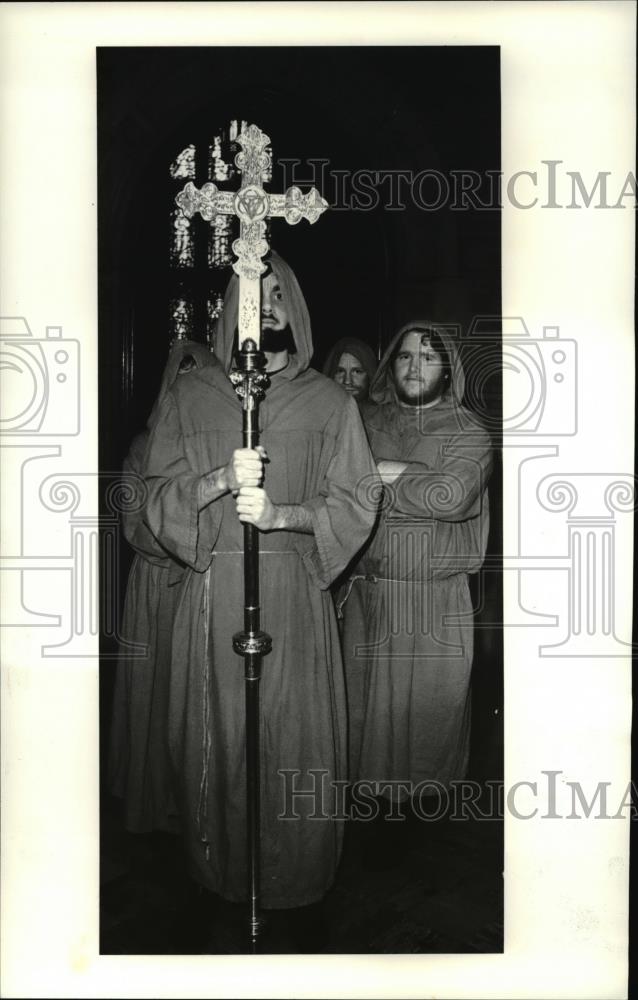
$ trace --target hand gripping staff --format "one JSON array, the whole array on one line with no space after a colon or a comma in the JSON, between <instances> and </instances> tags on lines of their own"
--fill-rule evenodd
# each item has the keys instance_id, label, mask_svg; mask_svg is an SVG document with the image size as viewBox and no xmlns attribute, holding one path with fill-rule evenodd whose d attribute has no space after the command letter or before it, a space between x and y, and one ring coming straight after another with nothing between
<instances>
[{"instance_id":1,"label":"hand gripping staff","mask_svg":"<svg viewBox=\"0 0 638 1000\"><path fill-rule=\"evenodd\" d=\"M267 150L271 139L254 124L245 128L236 140L242 148L234 160L243 178L238 192L220 191L214 183L205 183L200 191L189 181L175 201L189 220L196 212L213 224L219 215L236 215L240 221L240 234L231 247L237 258L232 268L239 277L239 310L238 321L239 361L230 378L241 401L243 414L242 433L244 447L254 449L259 443L259 404L267 389L269 380L265 370L266 358L259 348L261 327L260 277L267 268L262 259L268 251L265 218L282 217L290 224L297 224L303 217L313 224L329 206L314 187L304 196L298 187L291 187L282 195L267 193L262 186L263 177L269 172L270 160ZM246 720L248 913L248 928L251 952L256 953L263 922L260 912L260 801L259 686L263 658L272 648L272 637L260 629L259 582L259 531L254 525L244 523L244 629L233 636L233 650L244 658Z\"/></svg>"}]
</instances>

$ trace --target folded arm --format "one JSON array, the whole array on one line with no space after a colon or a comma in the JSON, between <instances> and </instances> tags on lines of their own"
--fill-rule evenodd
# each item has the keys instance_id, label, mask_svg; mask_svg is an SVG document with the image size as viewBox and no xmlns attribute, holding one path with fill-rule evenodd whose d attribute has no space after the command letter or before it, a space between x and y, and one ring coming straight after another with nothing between
<instances>
[{"instance_id":1,"label":"folded arm","mask_svg":"<svg viewBox=\"0 0 638 1000\"><path fill-rule=\"evenodd\" d=\"M492 469L492 456L491 443L487 433L476 432L471 435L458 434L443 446L440 464L435 468L419 462L398 463L384 461L379 464L379 473L384 483L390 487L392 512L406 516L423 517L446 521L460 521L476 515Z\"/></svg>"}]
</instances>

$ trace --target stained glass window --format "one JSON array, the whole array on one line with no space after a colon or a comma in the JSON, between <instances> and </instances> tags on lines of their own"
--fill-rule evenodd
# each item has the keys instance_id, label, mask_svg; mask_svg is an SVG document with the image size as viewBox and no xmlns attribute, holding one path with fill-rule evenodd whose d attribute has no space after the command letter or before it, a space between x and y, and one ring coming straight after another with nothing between
<instances>
[{"instance_id":1,"label":"stained glass window","mask_svg":"<svg viewBox=\"0 0 638 1000\"><path fill-rule=\"evenodd\" d=\"M170 299L169 307L171 330L171 340L192 339L197 339L194 335L193 327L194 311L193 302L186 298Z\"/></svg>"},{"instance_id":2,"label":"stained glass window","mask_svg":"<svg viewBox=\"0 0 638 1000\"><path fill-rule=\"evenodd\" d=\"M169 279L167 293L169 307L170 339L188 338L208 343L213 350L214 326L223 304L223 295L230 276L230 268L234 259L232 244L239 234L239 223L235 216L219 216L210 223L203 220L197 215L189 221L175 204L175 197L189 180L199 187L209 181L226 190L238 190L242 176L235 165L235 158L240 149L236 139L248 122L234 119L203 142L192 142L176 154L169 167ZM269 162L262 175L262 183L269 184L272 178L272 155L269 150ZM270 225L267 221L266 236L270 242Z\"/></svg>"},{"instance_id":3,"label":"stained glass window","mask_svg":"<svg viewBox=\"0 0 638 1000\"><path fill-rule=\"evenodd\" d=\"M189 145L179 154L170 166L170 174L173 179L190 179L194 180L196 171L195 164L196 149L194 145Z\"/></svg>"},{"instance_id":4,"label":"stained glass window","mask_svg":"<svg viewBox=\"0 0 638 1000\"><path fill-rule=\"evenodd\" d=\"M231 249L231 243L233 238L231 217L226 216L219 216L211 226L208 236L208 266L212 268L226 267L232 265L233 255Z\"/></svg>"},{"instance_id":5,"label":"stained glass window","mask_svg":"<svg viewBox=\"0 0 638 1000\"><path fill-rule=\"evenodd\" d=\"M172 267L194 267L194 243L192 235L190 222L183 214L179 208L175 207L171 212L170 218L171 224L170 262Z\"/></svg>"},{"instance_id":6,"label":"stained glass window","mask_svg":"<svg viewBox=\"0 0 638 1000\"><path fill-rule=\"evenodd\" d=\"M229 180L231 165L224 160L222 149L222 135L217 135L214 139L213 144L208 147L208 180L215 182L224 182Z\"/></svg>"},{"instance_id":7,"label":"stained glass window","mask_svg":"<svg viewBox=\"0 0 638 1000\"><path fill-rule=\"evenodd\" d=\"M215 332L215 324L223 310L223 296L221 293L207 301L207 334L206 339L210 350L214 352L215 348L214 336Z\"/></svg>"}]
</instances>

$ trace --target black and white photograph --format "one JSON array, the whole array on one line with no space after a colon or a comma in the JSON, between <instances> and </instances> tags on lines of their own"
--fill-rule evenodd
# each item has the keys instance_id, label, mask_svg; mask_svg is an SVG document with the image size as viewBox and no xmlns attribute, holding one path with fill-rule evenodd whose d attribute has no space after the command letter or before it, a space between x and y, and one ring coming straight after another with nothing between
<instances>
[{"instance_id":1,"label":"black and white photograph","mask_svg":"<svg viewBox=\"0 0 638 1000\"><path fill-rule=\"evenodd\" d=\"M7 3L0 8L0 170L1 760L0 993L17 997L400 997L625 1000L636 990L630 951L636 800L632 775L635 510L636 0L388 2L167 2Z\"/></svg>"},{"instance_id":2,"label":"black and white photograph","mask_svg":"<svg viewBox=\"0 0 638 1000\"><path fill-rule=\"evenodd\" d=\"M498 952L503 948L502 685L499 434L501 422L500 213L490 181L500 170L499 47L99 49L98 50L100 471L125 470L120 493L123 534L116 606L106 620L121 625L103 639L100 720L102 733L101 946L104 953L241 953L246 950L311 953Z\"/></svg>"}]
</instances>

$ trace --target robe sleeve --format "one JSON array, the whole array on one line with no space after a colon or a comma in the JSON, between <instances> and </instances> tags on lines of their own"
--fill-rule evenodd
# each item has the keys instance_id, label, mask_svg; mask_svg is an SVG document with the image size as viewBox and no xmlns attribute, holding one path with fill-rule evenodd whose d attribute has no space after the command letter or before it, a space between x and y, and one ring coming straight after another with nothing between
<instances>
[{"instance_id":1,"label":"robe sleeve","mask_svg":"<svg viewBox=\"0 0 638 1000\"><path fill-rule=\"evenodd\" d=\"M434 467L418 462L409 462L406 468L387 489L390 509L392 513L406 516L423 517L444 521L463 521L477 516L480 512L482 500L492 469L492 450L488 432L473 430L471 434L456 434L443 444L439 461Z\"/></svg>"},{"instance_id":2,"label":"robe sleeve","mask_svg":"<svg viewBox=\"0 0 638 1000\"><path fill-rule=\"evenodd\" d=\"M202 475L212 470L196 471L188 458L177 404L172 392L167 392L161 404L150 437L145 456L143 473L148 491L145 520L149 529L168 553L193 569L203 572L211 562L213 547L218 535L222 517L221 504L214 501L200 511L198 505L199 483Z\"/></svg>"},{"instance_id":3,"label":"robe sleeve","mask_svg":"<svg viewBox=\"0 0 638 1000\"><path fill-rule=\"evenodd\" d=\"M148 440L148 431L136 436L123 465L122 471L123 475L122 484L131 500L130 504L124 506L121 513L122 528L125 539L138 555L154 565L165 566L171 561L167 553L154 536L145 522L146 511L145 510L146 486L142 477L142 471L145 448Z\"/></svg>"},{"instance_id":4,"label":"robe sleeve","mask_svg":"<svg viewBox=\"0 0 638 1000\"><path fill-rule=\"evenodd\" d=\"M310 576L320 589L327 589L343 571L367 540L375 523L380 495L380 481L356 404L353 399L346 399L344 409L337 410L326 427L326 439L332 446L325 474L320 482L317 495L301 504L311 515L314 535L314 546L303 554L303 561Z\"/></svg>"}]
</instances>

